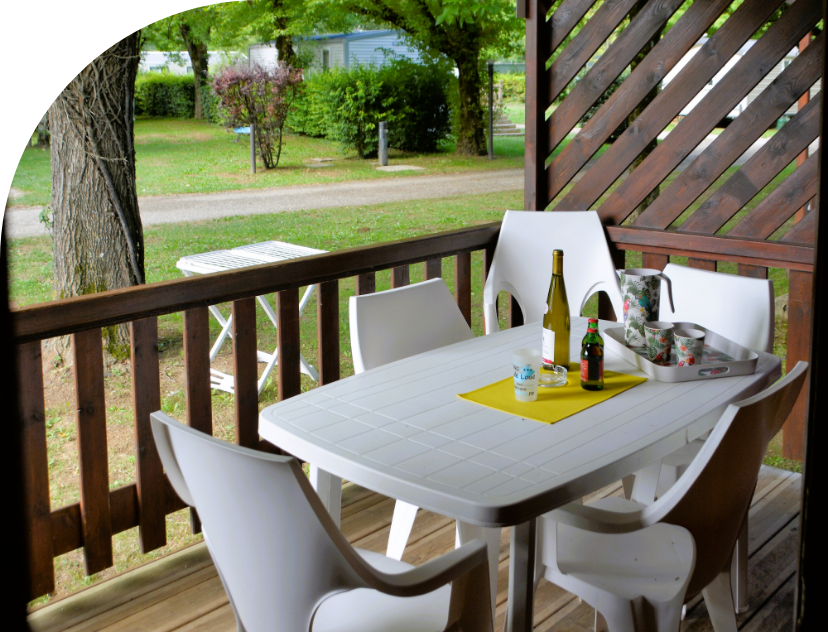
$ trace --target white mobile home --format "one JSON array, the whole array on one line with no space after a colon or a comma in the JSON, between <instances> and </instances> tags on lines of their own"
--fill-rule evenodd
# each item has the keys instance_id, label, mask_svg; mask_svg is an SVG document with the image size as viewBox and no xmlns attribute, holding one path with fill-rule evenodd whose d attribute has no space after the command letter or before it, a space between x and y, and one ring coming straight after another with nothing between
<instances>
[{"instance_id":1,"label":"white mobile home","mask_svg":"<svg viewBox=\"0 0 828 632\"><path fill-rule=\"evenodd\" d=\"M773 82L798 54L798 48L793 48L751 91L729 114L728 118L734 118L746 109L750 103L758 97L764 89ZM680 116L686 116L727 74L751 48L757 40L748 40L717 74L713 78L680 112ZM664 85L669 84L701 49L709 38L703 37L693 46L667 75L664 80ZM811 89L810 94L812 98L821 89L819 80ZM786 115L794 115L799 110L795 102L787 111Z\"/></svg>"},{"instance_id":2,"label":"white mobile home","mask_svg":"<svg viewBox=\"0 0 828 632\"><path fill-rule=\"evenodd\" d=\"M414 60L420 60L420 54L416 49L407 45L403 40L400 32L393 30L376 30L372 31L360 31L348 34L329 34L313 36L297 40L295 44L300 51L309 51L314 56L309 71L340 67L348 68L354 64L372 64L380 66L385 62L387 52L399 57L404 57ZM261 65L273 65L279 60L274 41L253 45L249 49L250 60Z\"/></svg>"},{"instance_id":3,"label":"white mobile home","mask_svg":"<svg viewBox=\"0 0 828 632\"><path fill-rule=\"evenodd\" d=\"M184 75L193 72L189 54L185 51L178 52L156 51L142 51L139 67L139 72L168 72L175 75ZM245 57L237 53L229 53L221 51L209 51L208 67L211 74L220 68L232 62L239 57Z\"/></svg>"}]
</instances>

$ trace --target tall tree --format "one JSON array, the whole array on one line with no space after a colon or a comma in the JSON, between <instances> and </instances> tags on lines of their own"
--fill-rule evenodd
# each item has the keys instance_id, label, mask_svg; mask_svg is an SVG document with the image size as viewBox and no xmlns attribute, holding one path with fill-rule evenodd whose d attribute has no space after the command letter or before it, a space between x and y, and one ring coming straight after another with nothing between
<instances>
[{"instance_id":1,"label":"tall tree","mask_svg":"<svg viewBox=\"0 0 828 632\"><path fill-rule=\"evenodd\" d=\"M486 151L484 120L484 110L481 100L483 84L480 65L482 50L508 50L517 39L513 36L523 28L523 22L517 18L513 0L337 0L336 4L346 12L354 13L368 20L403 31L410 42L428 55L444 55L453 61L458 69L459 91L459 128L457 132L457 153L465 155L483 155ZM316 0L312 3L321 10L331 6L330 0Z\"/></svg>"},{"instance_id":2,"label":"tall tree","mask_svg":"<svg viewBox=\"0 0 828 632\"><path fill-rule=\"evenodd\" d=\"M144 283L144 241L136 191L133 113L135 81L139 63L139 31L122 40L100 55L69 83L50 108L52 187L52 230L54 241L55 290L58 298L81 295ZM118 359L129 354L128 338L125 328L113 327L106 332L108 352Z\"/></svg>"},{"instance_id":3,"label":"tall tree","mask_svg":"<svg viewBox=\"0 0 828 632\"><path fill-rule=\"evenodd\" d=\"M217 5L192 9L166 18L150 25L143 30L144 42L160 50L169 50L176 53L184 47L189 55L193 72L194 92L194 119L204 119L204 110L201 92L208 83L209 54L208 50L214 25L222 5Z\"/></svg>"}]
</instances>

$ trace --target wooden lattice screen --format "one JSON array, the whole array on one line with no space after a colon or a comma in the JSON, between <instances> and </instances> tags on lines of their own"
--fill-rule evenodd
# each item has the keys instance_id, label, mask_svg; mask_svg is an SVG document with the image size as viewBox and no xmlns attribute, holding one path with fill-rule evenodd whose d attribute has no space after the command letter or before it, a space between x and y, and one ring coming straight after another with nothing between
<instances>
[{"instance_id":1,"label":"wooden lattice screen","mask_svg":"<svg viewBox=\"0 0 828 632\"><path fill-rule=\"evenodd\" d=\"M790 271L787 366L808 357L815 213L805 212L817 189L817 154L807 157L807 148L819 135L821 91L808 101L809 90L820 80L824 36L815 28L822 17L822 0L745 0L741 3L728 0L559 0L527 0L518 10L526 13L526 163L525 210L597 210L607 229L618 267L624 267L625 250L642 251L644 266L663 269L671 255L689 257L689 266L716 271L717 261L737 262L739 274L767 279L769 266ZM678 166L768 75L781 71L686 169L676 172ZM805 392L785 428L785 454L802 459ZM734 168L735 161L799 100L798 112L742 166ZM555 151L617 78L627 77L562 150ZM677 65L719 19L717 30L683 66ZM798 167L771 192L764 191L794 160ZM629 167L660 134L662 140L630 174ZM599 155L617 128L631 118L627 129ZM712 82L712 86L688 113L688 104ZM546 119L548 108L568 89L568 94ZM801 52L789 64L782 61L797 46ZM669 83L662 82L673 67L679 70ZM666 137L661 133L679 119ZM681 9L680 17L669 26L671 18ZM659 187L655 201L649 194Z\"/></svg>"}]
</instances>

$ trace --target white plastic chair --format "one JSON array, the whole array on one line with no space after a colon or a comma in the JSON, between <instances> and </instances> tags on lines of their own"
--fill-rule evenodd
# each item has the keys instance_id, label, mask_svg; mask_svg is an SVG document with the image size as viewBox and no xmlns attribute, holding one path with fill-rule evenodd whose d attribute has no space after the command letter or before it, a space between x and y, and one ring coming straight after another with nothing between
<instances>
[{"instance_id":1,"label":"white plastic chair","mask_svg":"<svg viewBox=\"0 0 828 632\"><path fill-rule=\"evenodd\" d=\"M570 310L573 315L580 315L588 299L598 291L607 292L617 318L623 318L623 304L618 277L612 261L603 227L595 211L558 212L506 211L501 228L491 267L487 277L483 295L486 334L496 332L498 328L496 302L499 291L509 292L520 305L526 323L539 321L543 318L552 272L552 251L561 248L564 252L564 277Z\"/></svg>"},{"instance_id":2,"label":"white plastic chair","mask_svg":"<svg viewBox=\"0 0 828 632\"><path fill-rule=\"evenodd\" d=\"M351 345L355 372L359 373L407 357L473 338L473 334L444 281L440 278L378 293L350 297L349 309Z\"/></svg>"},{"instance_id":3,"label":"white plastic chair","mask_svg":"<svg viewBox=\"0 0 828 632\"><path fill-rule=\"evenodd\" d=\"M695 269L670 263L665 267L664 273L672 282L675 311L671 310L668 300L660 300L660 319L665 321L692 322L702 325L747 348L772 353L774 337L774 293L772 281ZM665 458L660 464L654 464L635 474L634 483L629 479L625 482L629 498L648 505L662 495L678 480L700 451L704 441L699 438ZM747 611L747 521L738 543L734 590L736 612Z\"/></svg>"},{"instance_id":4,"label":"white plastic chair","mask_svg":"<svg viewBox=\"0 0 828 632\"><path fill-rule=\"evenodd\" d=\"M351 347L356 374L407 357L473 338L473 334L444 281L440 278L373 294L350 297L349 308ZM401 559L416 517L418 507L397 499L393 515L386 556L397 560Z\"/></svg>"},{"instance_id":5,"label":"white plastic chair","mask_svg":"<svg viewBox=\"0 0 828 632\"><path fill-rule=\"evenodd\" d=\"M208 538L208 547L230 598L240 632L284 631L289 632L348 632L472 630L491 632L493 624L488 601L488 566L485 542L477 541L416 568L378 554L352 548L333 522L294 458L269 455L226 443L185 426L159 411L151 415L154 438L172 485L185 502L195 504Z\"/></svg>"},{"instance_id":6,"label":"white plastic chair","mask_svg":"<svg viewBox=\"0 0 828 632\"><path fill-rule=\"evenodd\" d=\"M769 442L782 426L804 385L808 364L800 361L781 381L757 395L728 407L684 475L660 498L649 506L619 497L608 497L587 505L573 503L542 517L540 528L540 570L551 582L566 581L567 567L560 560L561 551L560 534L565 525L594 533L607 534L631 533L659 523L682 526L692 534L697 548L696 563L686 591L688 598L702 591L715 632L737 632L731 585L731 560L735 545L749 508L764 455ZM617 603L596 602L594 593L573 591L573 587L564 585L595 607L607 621L611 632L631 629L628 616ZM678 631L681 608L670 610L669 620L658 621L657 630ZM610 574L603 589L626 598L623 582L614 582ZM628 551L607 552L606 564L617 563ZM569 547L581 546L576 539ZM596 566L594 574L603 575Z\"/></svg>"}]
</instances>

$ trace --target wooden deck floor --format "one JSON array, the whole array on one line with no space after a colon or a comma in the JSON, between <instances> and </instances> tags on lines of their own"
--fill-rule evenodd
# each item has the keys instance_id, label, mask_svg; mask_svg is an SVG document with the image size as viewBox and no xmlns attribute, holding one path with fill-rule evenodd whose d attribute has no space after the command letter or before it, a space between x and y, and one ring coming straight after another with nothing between
<instances>
[{"instance_id":1,"label":"wooden deck floor","mask_svg":"<svg viewBox=\"0 0 828 632\"><path fill-rule=\"evenodd\" d=\"M236 629L233 616L219 579L204 545L200 543L36 610L28 617L33 632L84 631L191 631L229 632ZM800 475L763 466L750 514L750 611L738 617L740 630L768 632L791 629L798 538L797 534L801 481ZM394 501L353 485L345 485L343 492L342 529L354 546L380 552L385 550ZM535 599L535 631L592 630L593 609L543 579ZM449 551L454 545L454 521L422 510L418 516L403 560L416 565ZM499 569L496 630L501 630L506 605L509 556L509 529L502 532ZM689 606L681 632L713 630L703 602L698 597ZM592 496L621 495L620 485L613 485Z\"/></svg>"}]
</instances>

